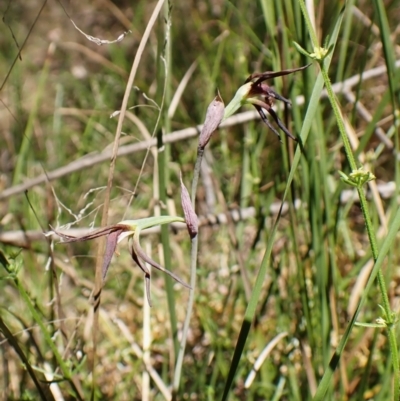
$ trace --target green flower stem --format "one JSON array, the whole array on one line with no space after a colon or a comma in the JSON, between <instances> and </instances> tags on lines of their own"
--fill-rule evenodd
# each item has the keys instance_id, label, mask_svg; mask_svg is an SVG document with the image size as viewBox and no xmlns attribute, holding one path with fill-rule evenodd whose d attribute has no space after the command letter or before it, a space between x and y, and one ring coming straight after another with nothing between
<instances>
[{"instance_id":1,"label":"green flower stem","mask_svg":"<svg viewBox=\"0 0 400 401\"><path fill-rule=\"evenodd\" d=\"M382 269L379 269L377 275L378 284L381 294L383 307L385 315L386 324L389 341L390 350L392 358L392 363L394 371L394 400L400 400L400 371L398 351L395 330L394 319L391 310L385 281ZM372 224L368 209L368 206L364 191L360 188L358 188L358 193L362 210L364 217L374 262L376 263L378 256L378 249L375 234L372 228Z\"/></svg>"},{"instance_id":2,"label":"green flower stem","mask_svg":"<svg viewBox=\"0 0 400 401\"><path fill-rule=\"evenodd\" d=\"M173 342L175 355L178 353L177 327L177 321L173 280L166 274L164 278L167 297L167 302ZM165 145L162 144L162 131L159 130L158 140L159 148L158 155L159 197L162 203L166 204L167 200L167 179L165 175L167 167L167 156L165 150ZM171 251L169 238L170 234L168 226L164 225L161 228L161 238L164 256L164 265L167 270L171 270ZM168 210L161 209L162 216L166 214ZM164 150L159 150L164 147Z\"/></svg>"},{"instance_id":3,"label":"green flower stem","mask_svg":"<svg viewBox=\"0 0 400 401\"><path fill-rule=\"evenodd\" d=\"M310 37L314 47L319 47L319 45L317 37L310 19L305 5L304 0L299 0L299 4L305 21Z\"/></svg>"},{"instance_id":4,"label":"green flower stem","mask_svg":"<svg viewBox=\"0 0 400 401\"><path fill-rule=\"evenodd\" d=\"M199 179L202 160L204 153L204 149L198 147L196 163L195 166L193 179L192 181L191 196L193 208L195 208L195 204L197 188Z\"/></svg>"},{"instance_id":5,"label":"green flower stem","mask_svg":"<svg viewBox=\"0 0 400 401\"><path fill-rule=\"evenodd\" d=\"M396 373L395 376L395 391L397 394L396 400L399 400L399 386L400 382L398 353L394 331L392 327L393 323L393 319L390 307L384 276L380 268L377 275L378 284L381 294L383 306L386 315L385 318L387 322L389 340L391 350L393 367ZM330 102L335 115L341 137L344 145L346 156L352 170L356 170L357 166L345 128L343 123L343 119L334 95L329 77L323 65L321 67L321 73L323 77ZM362 211L365 222L374 262L376 262L378 255L378 248L375 233L373 229L372 223L368 209L368 205L365 194L362 187L357 188Z\"/></svg>"},{"instance_id":6,"label":"green flower stem","mask_svg":"<svg viewBox=\"0 0 400 401\"><path fill-rule=\"evenodd\" d=\"M191 239L191 252L190 275L190 289L186 315L183 328L181 342L179 348L175 369L173 385L173 399L176 399L179 388L181 376L186 343L189 330L191 317L193 309L196 285L198 242L198 235L197 235ZM195 208L196 195L202 160L204 153L204 149L199 146L197 153L197 157L193 176L191 192L191 196L193 208Z\"/></svg>"},{"instance_id":7,"label":"green flower stem","mask_svg":"<svg viewBox=\"0 0 400 401\"><path fill-rule=\"evenodd\" d=\"M351 147L350 142L346 133L341 112L340 111L332 88L330 79L326 70L324 66L321 63L321 72L332 108L334 112L339 131L342 139L345 151L351 170L356 170L357 166Z\"/></svg>"},{"instance_id":8,"label":"green flower stem","mask_svg":"<svg viewBox=\"0 0 400 401\"><path fill-rule=\"evenodd\" d=\"M163 10L165 22L164 27L165 46L163 55L165 62L165 81L164 85L162 106L163 112L163 132L171 132L171 121L168 115L168 111L171 101L171 85L172 67L171 58L172 38L170 33L172 21L170 1L165 1ZM170 180L168 167L170 159L170 146L163 143L162 136L162 130L158 130L157 134L159 143L161 143L164 148L163 152L158 149L159 158L158 169L160 188L160 201L167 205L167 190ZM172 336L174 347L175 356L177 355L179 347L177 333L177 325L178 319L176 314L174 284L173 280L167 275L165 275L165 281ZM168 226L162 226L161 234L164 256L164 261L166 269L171 270L171 259L170 234ZM161 208L161 214L167 214L167 210Z\"/></svg>"},{"instance_id":9,"label":"green flower stem","mask_svg":"<svg viewBox=\"0 0 400 401\"><path fill-rule=\"evenodd\" d=\"M190 284L191 288L189 294L189 298L187 306L187 311L184 323L182 334L182 339L180 343L179 348L175 369L173 385L173 389L174 399L176 399L179 388L182 371L183 361L185 350L190 324L191 317L193 309L195 295L196 279L197 262L198 242L198 235L197 235L191 239L191 257L190 280Z\"/></svg>"},{"instance_id":10,"label":"green flower stem","mask_svg":"<svg viewBox=\"0 0 400 401\"><path fill-rule=\"evenodd\" d=\"M394 399L399 401L400 391L400 378L398 353L394 328L394 320L391 311L384 276L380 268L377 275L378 284L382 299L383 307L385 315L386 324L392 359L393 368L395 373L394 382ZM357 170L357 166L344 125L342 115L335 97L327 71L321 58L320 62L321 72L332 108L334 112L338 127L343 143L348 162L352 171ZM357 188L362 211L366 226L368 236L374 261L376 263L378 256L378 248L376 239L368 209L368 204L361 184ZM299 0L299 4L303 14L314 48L319 49L318 41L303 0Z\"/></svg>"}]
</instances>

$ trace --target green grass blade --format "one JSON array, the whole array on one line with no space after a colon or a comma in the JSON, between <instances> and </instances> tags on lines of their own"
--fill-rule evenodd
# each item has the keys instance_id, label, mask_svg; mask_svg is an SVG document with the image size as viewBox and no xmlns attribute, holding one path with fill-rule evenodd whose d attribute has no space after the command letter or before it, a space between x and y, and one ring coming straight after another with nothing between
<instances>
[{"instance_id":1,"label":"green grass blade","mask_svg":"<svg viewBox=\"0 0 400 401\"><path fill-rule=\"evenodd\" d=\"M63 357L60 353L50 334L47 329L46 324L36 309L34 304L25 289L21 282L17 277L14 281L18 291L20 295L24 301L33 318L40 328L41 332L43 336L44 340L49 348L52 352L54 357L58 364L64 377L70 384L73 390L75 395L78 400L83 400L83 394L81 394L80 388L76 385L73 373L66 362Z\"/></svg>"},{"instance_id":2,"label":"green grass blade","mask_svg":"<svg viewBox=\"0 0 400 401\"><path fill-rule=\"evenodd\" d=\"M257 277L250 301L248 303L235 349L222 398L222 401L226 401L234 379L250 330L252 322L254 319L257 305L260 297L262 285L267 271L270 265L270 260L272 248L281 214L279 213L272 230L268 241L267 246ZM302 147L306 142L309 131L313 122L316 111L319 106L320 96L323 86L323 79L321 74L319 74L309 103L300 136ZM299 145L296 151L282 201L282 206L288 194L293 178L301 157L301 149ZM329 46L334 46L336 42L342 21L344 9L342 10L335 27L330 40ZM330 55L324 60L324 65L328 68L332 58L333 50Z\"/></svg>"},{"instance_id":3,"label":"green grass blade","mask_svg":"<svg viewBox=\"0 0 400 401\"><path fill-rule=\"evenodd\" d=\"M51 63L51 51L50 47L48 51L48 56L45 61L43 68L38 81L38 88L36 92L34 102L28 118L19 152L18 157L13 176L13 183L14 185L21 181L21 179L28 165L29 154L33 147L31 142L34 130L34 126L38 113L42 99L45 94L47 80L48 80Z\"/></svg>"},{"instance_id":4,"label":"green grass blade","mask_svg":"<svg viewBox=\"0 0 400 401\"><path fill-rule=\"evenodd\" d=\"M349 323L335 352L331 359L329 366L322 379L313 400L316 401L324 400L325 394L330 384L333 375L345 346L349 338L351 330L364 303L372 287L380 269L382 268L384 260L391 249L393 243L400 228L400 210L399 208L390 226L388 234L381 246L377 259L359 303L355 312Z\"/></svg>"},{"instance_id":5,"label":"green grass blade","mask_svg":"<svg viewBox=\"0 0 400 401\"><path fill-rule=\"evenodd\" d=\"M393 110L396 110L396 92L397 88L395 86L395 61L394 56L395 52L394 50L390 33L390 29L384 4L382 0L374 0L373 3L378 21L380 30L381 37L387 70L388 80L391 95Z\"/></svg>"}]
</instances>

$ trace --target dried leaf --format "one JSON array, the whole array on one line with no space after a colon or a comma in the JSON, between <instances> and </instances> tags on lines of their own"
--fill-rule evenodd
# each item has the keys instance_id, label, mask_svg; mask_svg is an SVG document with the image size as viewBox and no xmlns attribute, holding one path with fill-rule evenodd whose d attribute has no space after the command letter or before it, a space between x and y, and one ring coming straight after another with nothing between
<instances>
[{"instance_id":1,"label":"dried leaf","mask_svg":"<svg viewBox=\"0 0 400 401\"><path fill-rule=\"evenodd\" d=\"M90 41L98 45L99 46L107 44L112 44L120 42L124 39L126 35L127 35L133 32L129 30L125 32L118 36L118 38L114 40L107 40L98 38L87 34L80 29L71 18L70 20L71 22L74 26L76 30L77 30L83 35Z\"/></svg>"},{"instance_id":2,"label":"dried leaf","mask_svg":"<svg viewBox=\"0 0 400 401\"><path fill-rule=\"evenodd\" d=\"M121 232L125 231L129 231L130 227L123 224L116 224L116 225L105 227L98 229L80 237L76 237L65 234L56 230L52 228L53 232L63 239L63 243L80 242L94 239L103 236L107 235L116 230L120 230Z\"/></svg>"}]
</instances>

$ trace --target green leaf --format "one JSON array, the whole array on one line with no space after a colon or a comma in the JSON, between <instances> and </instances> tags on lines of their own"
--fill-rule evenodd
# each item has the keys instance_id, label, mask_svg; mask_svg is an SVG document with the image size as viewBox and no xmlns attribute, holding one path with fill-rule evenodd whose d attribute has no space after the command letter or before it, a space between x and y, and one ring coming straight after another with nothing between
<instances>
[{"instance_id":1,"label":"green leaf","mask_svg":"<svg viewBox=\"0 0 400 401\"><path fill-rule=\"evenodd\" d=\"M137 227L142 230L160 225L169 224L175 222L185 222L184 218L177 216L168 216L162 215L164 216L156 216L135 220L125 220L118 223L119 224L130 226L131 230L134 231Z\"/></svg>"},{"instance_id":2,"label":"green leaf","mask_svg":"<svg viewBox=\"0 0 400 401\"><path fill-rule=\"evenodd\" d=\"M294 41L293 42L293 43L295 47L298 51L300 53L307 57L310 57L310 55L301 45Z\"/></svg>"}]
</instances>

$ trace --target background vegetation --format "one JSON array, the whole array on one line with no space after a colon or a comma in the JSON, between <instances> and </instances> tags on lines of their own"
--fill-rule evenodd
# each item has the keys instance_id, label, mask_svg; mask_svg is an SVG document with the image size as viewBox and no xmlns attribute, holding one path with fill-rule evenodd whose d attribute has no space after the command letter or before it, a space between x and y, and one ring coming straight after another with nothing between
<instances>
[{"instance_id":1,"label":"background vegetation","mask_svg":"<svg viewBox=\"0 0 400 401\"><path fill-rule=\"evenodd\" d=\"M75 236L100 225L118 116L133 61L157 3L144 1L13 1L1 5L0 102L0 279L0 400L39 399L159 400L169 399L189 291L155 271L152 278L152 309L145 302L143 276L122 243L114 257L102 293L98 326L94 325L93 296L97 242L59 245L57 237L44 237L51 225ZM282 136L281 143L248 106L223 123L206 149L196 207L200 220L198 271L195 301L177 399L219 400L233 381L227 400L312 400L362 295L375 261L356 190L342 181L338 171L351 172L331 103L324 90L315 106L311 104L321 66L316 61L309 69L271 81L276 91L291 100L293 108L277 111L293 135L304 138L301 145ZM298 0L197 1L165 2L140 59L123 124L112 187L108 224L160 214L181 215L179 171L188 187L192 177L197 148L197 125L203 123L206 110L218 89L226 105L251 73L300 67L312 61L297 50L293 40L312 53L313 46ZM397 340L399 240L395 228L399 192L398 77L400 1L315 1L306 4L321 47L338 27L339 32L328 73L357 164L378 178L365 186L372 229L380 249L388 246L388 254L381 266L393 315L388 318L380 306L383 296L375 284L370 290L356 320L380 327L354 326L345 336L347 344L322 400L387 400L393 398L393 365L386 322ZM191 245L187 231L178 227L161 236L155 231L140 240L147 253L188 283ZM232 361L240 330L251 323L250 331L234 373ZM246 323L244 317L256 284L262 285L253 320ZM131 30L120 42L99 46L79 32L74 25L90 36L112 41ZM162 134L167 144L162 154L147 141ZM301 149L301 158L288 181L296 149ZM256 278L266 254L265 274ZM308 136L303 137L304 124L310 124ZM93 346L93 326L97 334L95 353ZM312 106L315 113L311 121L306 120Z\"/></svg>"}]
</instances>

